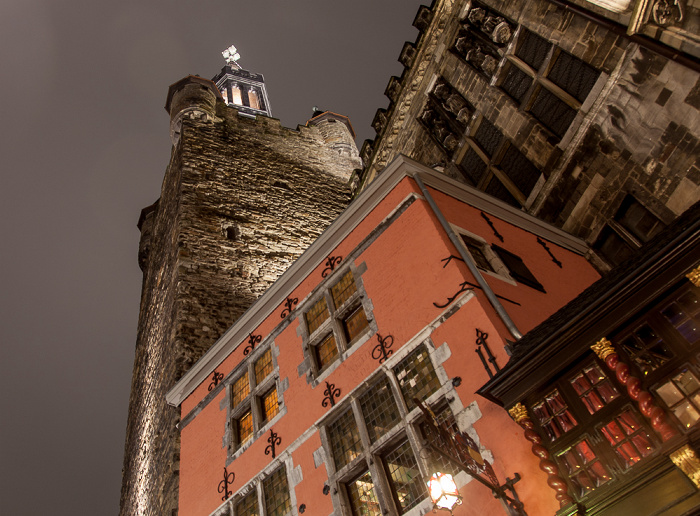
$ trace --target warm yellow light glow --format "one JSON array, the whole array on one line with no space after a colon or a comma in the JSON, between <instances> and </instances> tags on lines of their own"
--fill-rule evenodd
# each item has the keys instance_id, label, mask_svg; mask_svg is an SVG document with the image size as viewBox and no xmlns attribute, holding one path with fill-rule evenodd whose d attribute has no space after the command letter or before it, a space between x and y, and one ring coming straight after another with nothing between
<instances>
[{"instance_id":1,"label":"warm yellow light glow","mask_svg":"<svg viewBox=\"0 0 700 516\"><path fill-rule=\"evenodd\" d=\"M437 508L446 509L451 511L457 505L461 504L462 500L452 475L439 472L433 474L427 484L429 489L431 498L434 504Z\"/></svg>"}]
</instances>

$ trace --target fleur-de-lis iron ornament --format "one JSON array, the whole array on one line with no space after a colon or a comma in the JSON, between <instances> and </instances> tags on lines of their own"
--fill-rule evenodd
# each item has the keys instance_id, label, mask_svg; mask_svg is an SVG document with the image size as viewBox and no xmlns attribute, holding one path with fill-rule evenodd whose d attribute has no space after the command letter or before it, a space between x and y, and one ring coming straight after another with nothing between
<instances>
[{"instance_id":1,"label":"fleur-de-lis iron ornament","mask_svg":"<svg viewBox=\"0 0 700 516\"><path fill-rule=\"evenodd\" d=\"M281 315L282 320L283 319L289 315L293 309L298 303L298 298L292 298L288 297L285 302L283 306L286 308L282 311Z\"/></svg>"},{"instance_id":2,"label":"fleur-de-lis iron ornament","mask_svg":"<svg viewBox=\"0 0 700 516\"><path fill-rule=\"evenodd\" d=\"M281 439L275 431L271 429L270 431L270 435L267 440L268 444L264 451L265 455L270 455L274 459L276 456L276 446L281 444Z\"/></svg>"},{"instance_id":3,"label":"fleur-de-lis iron ornament","mask_svg":"<svg viewBox=\"0 0 700 516\"><path fill-rule=\"evenodd\" d=\"M342 256L328 256L328 257L325 263L326 267L323 270L321 274L323 278L327 277L329 273L331 273L335 268L342 260Z\"/></svg>"},{"instance_id":4,"label":"fleur-de-lis iron ornament","mask_svg":"<svg viewBox=\"0 0 700 516\"><path fill-rule=\"evenodd\" d=\"M393 352L390 348L392 347L394 340L393 335L387 335L386 337L382 337L378 332L377 334L378 344L373 348L372 353L372 358L379 361L377 363L382 364Z\"/></svg>"},{"instance_id":5,"label":"fleur-de-lis iron ornament","mask_svg":"<svg viewBox=\"0 0 700 516\"><path fill-rule=\"evenodd\" d=\"M222 500L223 501L227 500L233 493L227 488L235 481L235 476L234 472L228 472L226 467L224 467L224 471L223 480L219 483L218 488L218 493L223 493Z\"/></svg>"},{"instance_id":6,"label":"fleur-de-lis iron ornament","mask_svg":"<svg viewBox=\"0 0 700 516\"><path fill-rule=\"evenodd\" d=\"M219 383L224 378L223 374L216 371L214 371L212 378L212 382L210 383L208 387L208 391L212 391Z\"/></svg>"},{"instance_id":7,"label":"fleur-de-lis iron ornament","mask_svg":"<svg viewBox=\"0 0 700 516\"><path fill-rule=\"evenodd\" d=\"M327 407L329 403L331 407L335 405L335 399L341 395L341 390L334 385L336 384L332 384L326 381L326 388L324 392L326 396L322 402L322 407Z\"/></svg>"},{"instance_id":8,"label":"fleur-de-lis iron ornament","mask_svg":"<svg viewBox=\"0 0 700 516\"><path fill-rule=\"evenodd\" d=\"M262 339L262 335L253 335L252 332L249 336L248 344L244 350L242 354L247 355L254 350L255 346L260 343Z\"/></svg>"}]
</instances>

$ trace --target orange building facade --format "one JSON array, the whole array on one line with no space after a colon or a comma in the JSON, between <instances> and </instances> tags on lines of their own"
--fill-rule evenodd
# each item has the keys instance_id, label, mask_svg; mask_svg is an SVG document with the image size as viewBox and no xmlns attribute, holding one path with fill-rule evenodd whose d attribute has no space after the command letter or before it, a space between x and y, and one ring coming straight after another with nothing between
<instances>
[{"instance_id":1,"label":"orange building facade","mask_svg":"<svg viewBox=\"0 0 700 516\"><path fill-rule=\"evenodd\" d=\"M515 487L529 516L556 513L560 505L519 426L503 408L474 393L507 364L510 344L542 322L600 277L586 259L587 245L564 232L431 169L402 157L396 159L290 268L179 381L166 398L181 410L181 438L179 512L181 516L258 514L268 516L296 515L423 514L433 507L424 483L437 465L450 470L426 448L423 414L414 401L424 402L442 420L473 438L482 456L492 463L498 482L520 475ZM455 515L507 514L489 490L464 472L455 472L459 491L467 502L455 509Z\"/></svg>"}]
</instances>

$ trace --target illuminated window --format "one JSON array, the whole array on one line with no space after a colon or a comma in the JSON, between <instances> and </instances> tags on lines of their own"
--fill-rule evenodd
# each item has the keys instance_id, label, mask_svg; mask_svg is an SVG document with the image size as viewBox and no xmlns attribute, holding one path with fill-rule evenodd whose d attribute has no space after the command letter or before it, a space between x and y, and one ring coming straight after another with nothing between
<instances>
[{"instance_id":1,"label":"illuminated window","mask_svg":"<svg viewBox=\"0 0 700 516\"><path fill-rule=\"evenodd\" d=\"M358 515L403 514L425 501L428 493L423 478L429 467L421 461L426 459L413 444L418 445L420 429L414 413L409 427L407 416L411 411L419 411L413 402L414 397L424 401L440 389L440 385L426 345L420 344L390 369L377 373L361 391L346 398L341 407L335 407L334 418L322 426L322 438L329 457L329 483L339 487L333 501L338 515ZM444 406L438 412L441 417L451 416L451 412ZM411 440L408 435L414 435L417 439Z\"/></svg>"},{"instance_id":2,"label":"illuminated window","mask_svg":"<svg viewBox=\"0 0 700 516\"><path fill-rule=\"evenodd\" d=\"M616 472L624 472L655 453L659 445L647 421L632 407L624 389L620 389L615 380L606 374L602 365L596 360L573 371L555 384L555 388L530 404L530 413L545 438L543 443L556 459L561 474L567 481L571 492L578 501L615 479Z\"/></svg>"},{"instance_id":3,"label":"illuminated window","mask_svg":"<svg viewBox=\"0 0 700 516\"><path fill-rule=\"evenodd\" d=\"M424 346L419 346L398 364L393 368L393 372L397 379L405 402L409 409L415 408L414 398L423 401L440 388L440 384L426 349Z\"/></svg>"},{"instance_id":4,"label":"illuminated window","mask_svg":"<svg viewBox=\"0 0 700 516\"><path fill-rule=\"evenodd\" d=\"M330 284L317 294L317 298L311 301L304 313L306 335L305 336L307 353L312 374L317 375L326 369L368 332L369 322L361 297L353 271L347 269L329 278Z\"/></svg>"},{"instance_id":5,"label":"illuminated window","mask_svg":"<svg viewBox=\"0 0 700 516\"><path fill-rule=\"evenodd\" d=\"M247 494L240 498L234 503L235 511L235 516L260 516L263 514L266 516L283 516L291 514L291 497L285 467L281 466L272 473L262 480L262 482L256 481L253 486L249 486ZM264 507L259 507L259 500L262 500Z\"/></svg>"},{"instance_id":6,"label":"illuminated window","mask_svg":"<svg viewBox=\"0 0 700 516\"><path fill-rule=\"evenodd\" d=\"M353 516L381 516L382 514L372 478L370 472L366 471L356 479L346 484L348 495L348 499Z\"/></svg>"},{"instance_id":7,"label":"illuminated window","mask_svg":"<svg viewBox=\"0 0 700 516\"><path fill-rule=\"evenodd\" d=\"M271 346L254 349L242 364L240 373L231 383L229 387L230 397L230 436L229 453L233 454L261 434L263 429L280 411L277 386L277 378L272 374L275 370L275 366Z\"/></svg>"},{"instance_id":8,"label":"illuminated window","mask_svg":"<svg viewBox=\"0 0 700 516\"><path fill-rule=\"evenodd\" d=\"M258 93L254 90L249 90L248 94L249 104L251 108L259 110L261 109L260 104L259 97Z\"/></svg>"},{"instance_id":9,"label":"illuminated window","mask_svg":"<svg viewBox=\"0 0 700 516\"><path fill-rule=\"evenodd\" d=\"M277 392L276 388L274 388L262 396L262 416L263 422L269 421L279 412L279 408Z\"/></svg>"},{"instance_id":10,"label":"illuminated window","mask_svg":"<svg viewBox=\"0 0 700 516\"><path fill-rule=\"evenodd\" d=\"M255 490L253 490L240 500L236 504L236 508L235 512L236 516L259 516L257 493Z\"/></svg>"},{"instance_id":11,"label":"illuminated window","mask_svg":"<svg viewBox=\"0 0 700 516\"><path fill-rule=\"evenodd\" d=\"M267 516L283 516L289 512L291 508L291 502L286 473L283 466L263 480L263 490L266 513Z\"/></svg>"},{"instance_id":12,"label":"illuminated window","mask_svg":"<svg viewBox=\"0 0 700 516\"><path fill-rule=\"evenodd\" d=\"M614 12L619 13L623 12L630 9L631 4L631 0L587 0L588 2Z\"/></svg>"}]
</instances>

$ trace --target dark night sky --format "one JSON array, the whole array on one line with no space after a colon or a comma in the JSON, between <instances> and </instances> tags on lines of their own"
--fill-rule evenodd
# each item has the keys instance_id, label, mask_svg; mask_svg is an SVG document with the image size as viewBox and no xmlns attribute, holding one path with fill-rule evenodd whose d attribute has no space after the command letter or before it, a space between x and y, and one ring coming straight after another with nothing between
<instances>
[{"instance_id":1,"label":"dark night sky","mask_svg":"<svg viewBox=\"0 0 700 516\"><path fill-rule=\"evenodd\" d=\"M2 254L0 387L2 391L0 434L0 512L13 516L36 515L117 514L124 440L137 321L141 275L137 263L138 231L136 227L140 209L156 201L169 156L168 117L163 108L169 85L190 73L212 78L224 64L220 52L232 43L239 48L243 68L265 75L273 115L289 128L306 122L314 105L349 116L358 134L358 145L374 134L369 125L376 109L389 104L383 93L390 77L403 71L397 60L404 41L416 39L417 31L411 25L420 0L200 0L101 1L97 0L3 0L0 6L0 124Z\"/></svg>"}]
</instances>

